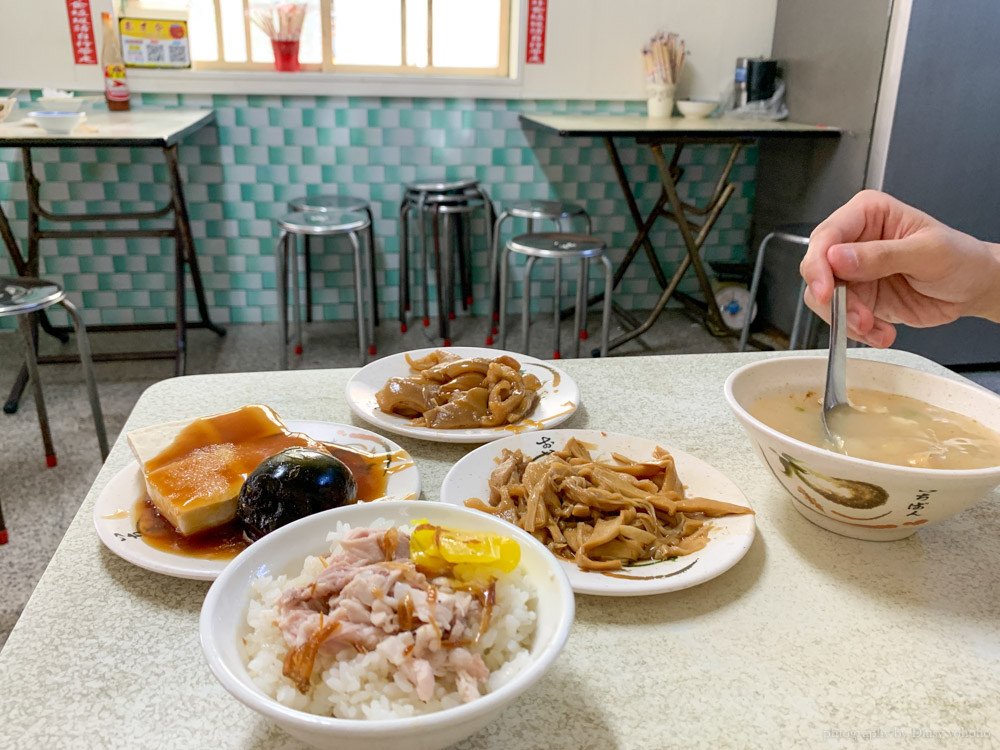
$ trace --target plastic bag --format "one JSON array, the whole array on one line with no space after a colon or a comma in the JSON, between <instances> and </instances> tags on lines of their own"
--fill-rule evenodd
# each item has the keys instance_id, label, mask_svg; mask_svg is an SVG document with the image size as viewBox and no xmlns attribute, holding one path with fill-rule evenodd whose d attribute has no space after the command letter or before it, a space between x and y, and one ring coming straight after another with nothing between
<instances>
[{"instance_id":1,"label":"plastic bag","mask_svg":"<svg viewBox=\"0 0 1000 750\"><path fill-rule=\"evenodd\" d=\"M782 120L788 118L788 111L784 101L785 87L783 79L777 78L775 82L775 92L772 97L766 100L760 100L750 101L741 106L737 107L735 101L735 87L730 87L727 96L723 99L725 103L723 114L728 117L759 120Z\"/></svg>"}]
</instances>

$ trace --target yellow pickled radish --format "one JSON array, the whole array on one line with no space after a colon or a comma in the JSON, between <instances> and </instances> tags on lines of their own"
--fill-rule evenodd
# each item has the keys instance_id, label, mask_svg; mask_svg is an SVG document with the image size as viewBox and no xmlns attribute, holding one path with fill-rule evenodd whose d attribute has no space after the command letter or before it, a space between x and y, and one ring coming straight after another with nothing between
<instances>
[{"instance_id":1,"label":"yellow pickled radish","mask_svg":"<svg viewBox=\"0 0 1000 750\"><path fill-rule=\"evenodd\" d=\"M493 533L442 528L422 522L411 534L410 545L411 559L419 565L434 569L441 569L450 565L479 566L499 569L505 572L512 572L520 561L520 548L515 539Z\"/></svg>"}]
</instances>

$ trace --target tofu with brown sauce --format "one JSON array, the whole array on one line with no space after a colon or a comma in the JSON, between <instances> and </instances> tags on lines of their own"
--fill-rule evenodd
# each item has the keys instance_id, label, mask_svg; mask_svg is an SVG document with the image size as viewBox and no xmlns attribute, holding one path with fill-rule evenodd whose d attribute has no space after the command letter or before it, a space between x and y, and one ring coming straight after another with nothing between
<instances>
[{"instance_id":1,"label":"tofu with brown sauce","mask_svg":"<svg viewBox=\"0 0 1000 750\"><path fill-rule=\"evenodd\" d=\"M233 411L192 420L183 420L132 430L126 436L131 449L142 470L149 497L161 515L169 521L180 534L189 535L226 523L235 517L239 492L247 476L265 459L289 447L300 446L328 452L322 444L303 434L290 432L272 409L262 405L249 405Z\"/></svg>"}]
</instances>

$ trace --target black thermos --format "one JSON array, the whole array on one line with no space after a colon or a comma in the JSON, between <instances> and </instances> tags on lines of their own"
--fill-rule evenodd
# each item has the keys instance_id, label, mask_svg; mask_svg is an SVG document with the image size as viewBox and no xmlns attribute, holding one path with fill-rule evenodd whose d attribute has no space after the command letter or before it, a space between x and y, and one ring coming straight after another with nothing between
<instances>
[{"instance_id":1,"label":"black thermos","mask_svg":"<svg viewBox=\"0 0 1000 750\"><path fill-rule=\"evenodd\" d=\"M769 99L774 95L776 86L777 60L749 59L747 69L747 101L765 100Z\"/></svg>"}]
</instances>

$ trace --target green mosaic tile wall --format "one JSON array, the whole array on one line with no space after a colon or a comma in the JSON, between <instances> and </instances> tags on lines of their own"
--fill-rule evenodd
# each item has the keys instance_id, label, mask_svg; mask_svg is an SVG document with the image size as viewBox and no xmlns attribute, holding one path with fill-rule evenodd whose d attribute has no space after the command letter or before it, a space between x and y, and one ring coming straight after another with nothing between
<instances>
[{"instance_id":1,"label":"green mosaic tile wall","mask_svg":"<svg viewBox=\"0 0 1000 750\"><path fill-rule=\"evenodd\" d=\"M218 123L190 137L179 149L191 219L212 314L220 322L265 322L277 319L273 242L278 234L273 220L296 195L336 191L370 200L375 219L378 282L383 316L394 318L398 312L398 209L405 183L431 175L479 178L499 207L506 201L533 198L559 199L583 204L593 220L594 233L607 242L617 263L635 233L602 140L568 139L520 127L518 112L626 113L643 111L643 103L392 98L162 95L137 95L135 107L212 107ZM132 240L66 240L42 242L43 275L61 280L83 307L88 324L172 321L172 253L165 240ZM58 212L148 211L168 198L162 154L152 149L34 149L35 167L43 185L42 196ZM745 149L733 174L738 188L706 242L705 257L725 262L745 258L755 185L756 149ZM317 319L351 319L354 313L351 263L348 248L334 241L313 257L314 314ZM710 196L714 180L727 155L725 147L707 145L687 149L680 160L686 171L681 196L697 202ZM0 148L0 199L20 240L26 236L26 204L20 155ZM619 151L644 213L651 209L659 191L655 165L647 150L624 140ZM660 291L645 259L639 258L616 291L616 301L628 309L650 308ZM473 276L476 314L485 311L488 274L483 220L474 221ZM683 256L679 232L661 225L651 236L668 270ZM552 265L539 263L534 274L533 295L540 309L552 309ZM563 294L571 294L574 273L565 272ZM12 273L5 256L0 261L0 273ZM515 273L514 296L520 297L520 283ZM692 275L681 288L697 288ZM515 223L507 231L524 231L524 225Z\"/></svg>"}]
</instances>

